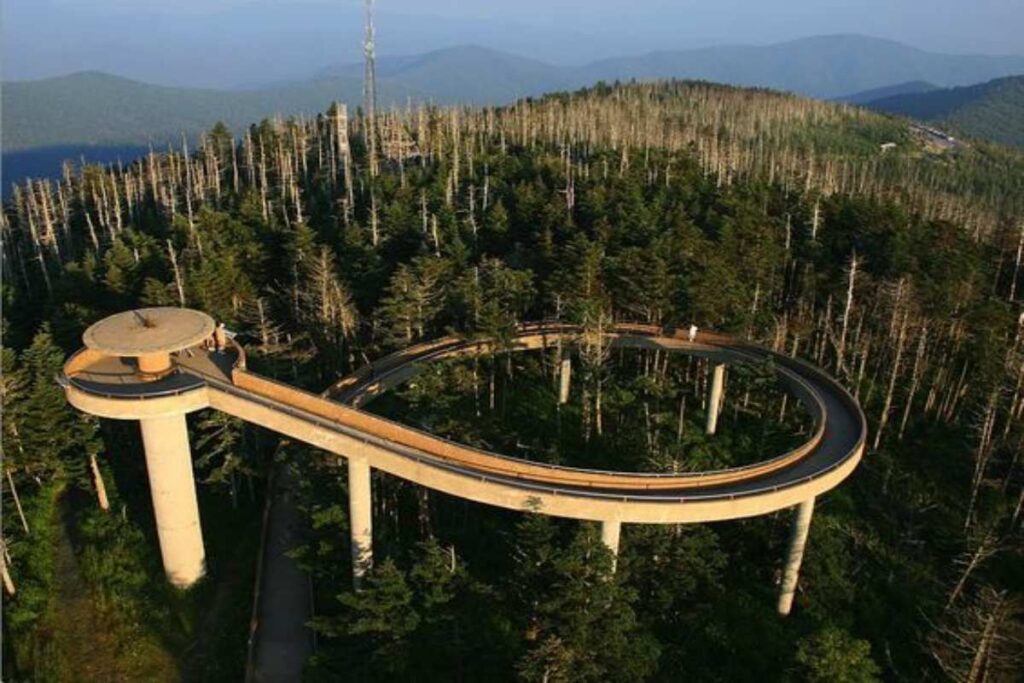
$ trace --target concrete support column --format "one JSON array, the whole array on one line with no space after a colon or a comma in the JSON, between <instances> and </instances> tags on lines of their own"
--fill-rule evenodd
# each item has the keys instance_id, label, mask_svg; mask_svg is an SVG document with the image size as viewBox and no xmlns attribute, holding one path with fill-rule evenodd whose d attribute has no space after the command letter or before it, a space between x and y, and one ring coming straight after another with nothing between
<instances>
[{"instance_id":1,"label":"concrete support column","mask_svg":"<svg viewBox=\"0 0 1024 683\"><path fill-rule=\"evenodd\" d=\"M571 372L572 368L570 355L567 351L563 353L561 361L559 383L559 405L563 405L569 402L571 382Z\"/></svg>"},{"instance_id":2,"label":"concrete support column","mask_svg":"<svg viewBox=\"0 0 1024 683\"><path fill-rule=\"evenodd\" d=\"M205 554L185 414L148 418L140 421L151 494L163 563L168 580L178 588L188 588L205 574Z\"/></svg>"},{"instance_id":3,"label":"concrete support column","mask_svg":"<svg viewBox=\"0 0 1024 683\"><path fill-rule=\"evenodd\" d=\"M601 523L601 540L611 551L613 555L613 559L612 570L615 571L619 546L621 530L621 522L617 520L606 520Z\"/></svg>"},{"instance_id":4,"label":"concrete support column","mask_svg":"<svg viewBox=\"0 0 1024 683\"><path fill-rule=\"evenodd\" d=\"M372 518L371 471L367 461L349 457L348 463L349 515L351 539L352 567L354 588L358 590L362 579L371 567L373 559L372 540Z\"/></svg>"},{"instance_id":5,"label":"concrete support column","mask_svg":"<svg viewBox=\"0 0 1024 683\"><path fill-rule=\"evenodd\" d=\"M169 373L172 368L170 354L166 352L158 352L139 356L137 360L139 374L142 379L156 379Z\"/></svg>"},{"instance_id":6,"label":"concrete support column","mask_svg":"<svg viewBox=\"0 0 1024 683\"><path fill-rule=\"evenodd\" d=\"M716 431L719 412L722 401L725 368L725 364L716 364L713 369L711 387L708 402L708 406L706 428L706 434L713 435Z\"/></svg>"},{"instance_id":7,"label":"concrete support column","mask_svg":"<svg viewBox=\"0 0 1024 683\"><path fill-rule=\"evenodd\" d=\"M812 517L815 499L812 497L798 505L793 527L792 534L788 556L783 576L778 605L778 613L784 616L790 613L798 580L799 573Z\"/></svg>"}]
</instances>

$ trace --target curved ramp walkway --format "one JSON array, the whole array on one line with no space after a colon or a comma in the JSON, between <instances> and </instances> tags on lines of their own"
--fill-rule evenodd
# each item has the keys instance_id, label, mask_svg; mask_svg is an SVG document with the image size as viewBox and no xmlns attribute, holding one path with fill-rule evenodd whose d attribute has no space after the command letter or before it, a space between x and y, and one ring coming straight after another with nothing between
<instances>
[{"instance_id":1,"label":"curved ramp walkway","mask_svg":"<svg viewBox=\"0 0 1024 683\"><path fill-rule=\"evenodd\" d=\"M542 464L471 448L359 410L357 406L415 375L426 361L495 351L487 342L447 338L413 347L387 357L340 381L326 392L344 403L246 371L243 351L237 347L230 372L220 363L209 364L202 352L178 354L178 373L155 382L129 382L113 387L100 373L112 360L80 351L66 366L68 399L82 410L107 417L143 420L144 435L146 421L211 407L310 444L345 458L348 464L354 576L357 582L372 562L371 468L459 497L506 508L601 522L605 541L616 551L621 524L702 522L749 517L799 505L778 611L788 614L815 498L836 486L852 472L862 456L867 432L864 416L854 399L831 377L808 363L718 335L700 334L693 340L651 326L620 324L607 331L611 345L646 348L704 356L716 366L711 405L716 413L723 365L771 362L780 380L813 417L815 426L809 439L798 448L764 462L718 471L675 474L602 471ZM524 325L514 339L515 351L561 346L580 334L576 328L555 324Z\"/></svg>"},{"instance_id":2,"label":"curved ramp walkway","mask_svg":"<svg viewBox=\"0 0 1024 683\"><path fill-rule=\"evenodd\" d=\"M678 338L657 336L656 331L632 326L613 331L613 344L681 351L706 356L718 363L748 363L772 359L782 379L816 419L813 437L794 451L755 465L719 471L675 474L608 472L535 463L467 447L243 370L235 370L232 384L209 383L211 406L288 434L345 457L365 457L370 465L405 479L461 497L510 508L597 521L613 518L625 522L671 523L709 521L757 515L790 506L833 487L853 470L862 454L866 428L863 415L849 394L824 373L800 361L719 337L703 334L695 344ZM348 378L336 388L345 400L356 403L410 378L424 361L488 351L485 345L450 339L410 350L358 378ZM571 330L548 328L526 331L516 340L518 349L550 347Z\"/></svg>"}]
</instances>

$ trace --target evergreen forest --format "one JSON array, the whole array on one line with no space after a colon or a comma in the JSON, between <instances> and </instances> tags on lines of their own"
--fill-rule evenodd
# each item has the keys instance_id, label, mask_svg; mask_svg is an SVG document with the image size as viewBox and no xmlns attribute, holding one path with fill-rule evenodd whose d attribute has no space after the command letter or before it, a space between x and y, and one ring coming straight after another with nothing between
<instances>
[{"instance_id":1,"label":"evergreen forest","mask_svg":"<svg viewBox=\"0 0 1024 683\"><path fill-rule=\"evenodd\" d=\"M1014 681L1024 667L1024 153L982 141L933 150L900 120L847 105L697 82L610 84L489 108L411 106L372 114L335 105L315 118L271 119L234 132L218 124L196 146L158 151L131 165L66 167L62 180L21 183L3 208L3 675L6 680L238 680L244 677L262 516L272 477L286 471L297 488L302 540L290 553L311 579L316 647L304 670L308 680L469 681ZM620 321L721 331L821 365L847 387L864 408L870 430L865 458L851 479L818 500L792 615L780 619L774 608L793 512L704 525L624 525L617 561L601 541L598 525L488 507L430 491L382 473L374 474L374 566L359 592L352 590L345 469L330 454L210 410L189 417L208 563L207 578L185 593L164 581L137 424L86 417L68 406L55 379L87 326L106 315L139 306L183 306L203 310L237 331L253 370L318 393L375 357L446 334L503 341L523 321L556 320L593 328ZM464 443L544 462L639 471L715 469L762 460L798 444L811 422L774 384L768 367L731 371L719 436L704 435L706 366L696 360L639 350L609 352L580 345L570 401L558 405L557 358L549 352L503 353L434 364L366 409Z\"/></svg>"}]
</instances>

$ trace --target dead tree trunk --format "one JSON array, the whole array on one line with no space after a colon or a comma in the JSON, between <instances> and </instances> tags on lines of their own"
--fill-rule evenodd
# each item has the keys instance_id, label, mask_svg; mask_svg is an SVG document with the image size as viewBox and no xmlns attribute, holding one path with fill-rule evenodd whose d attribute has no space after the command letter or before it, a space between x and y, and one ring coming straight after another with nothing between
<instances>
[{"instance_id":1,"label":"dead tree trunk","mask_svg":"<svg viewBox=\"0 0 1024 683\"><path fill-rule=\"evenodd\" d=\"M878 449L883 433L888 422L893 397L903 355L909 312L905 310L898 334L896 353L893 363L885 399L874 441L873 448Z\"/></svg>"},{"instance_id":2,"label":"dead tree trunk","mask_svg":"<svg viewBox=\"0 0 1024 683\"><path fill-rule=\"evenodd\" d=\"M0 537L0 574L2 574L2 579L5 591L11 596L15 595L16 589L13 581L8 569L9 561L9 556L5 540Z\"/></svg>"},{"instance_id":3,"label":"dead tree trunk","mask_svg":"<svg viewBox=\"0 0 1024 683\"><path fill-rule=\"evenodd\" d=\"M20 499L10 469L6 468L6 476L19 518L26 535L31 534L30 529L21 504Z\"/></svg>"},{"instance_id":4,"label":"dead tree trunk","mask_svg":"<svg viewBox=\"0 0 1024 683\"><path fill-rule=\"evenodd\" d=\"M179 298L180 306L184 308L186 305L185 291L183 285L183 281L172 242L168 238L167 245L170 259L175 280L175 283Z\"/></svg>"},{"instance_id":5,"label":"dead tree trunk","mask_svg":"<svg viewBox=\"0 0 1024 683\"><path fill-rule=\"evenodd\" d=\"M97 457L95 453L90 453L89 457L90 463L90 468L92 475L94 485L96 490L99 507L104 511L109 511L109 502L103 477L97 461Z\"/></svg>"},{"instance_id":6,"label":"dead tree trunk","mask_svg":"<svg viewBox=\"0 0 1024 683\"><path fill-rule=\"evenodd\" d=\"M856 251L854 251L851 258L848 273L848 282L846 300L843 314L842 323L839 340L837 346L837 372L845 372L845 349L848 326L854 298L854 293L858 264Z\"/></svg>"}]
</instances>

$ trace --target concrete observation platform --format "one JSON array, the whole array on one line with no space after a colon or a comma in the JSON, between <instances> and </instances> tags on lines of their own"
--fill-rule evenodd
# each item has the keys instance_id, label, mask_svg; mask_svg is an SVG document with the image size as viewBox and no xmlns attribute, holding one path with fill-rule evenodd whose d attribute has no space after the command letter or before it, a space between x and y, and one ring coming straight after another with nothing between
<instances>
[{"instance_id":1,"label":"concrete observation platform","mask_svg":"<svg viewBox=\"0 0 1024 683\"><path fill-rule=\"evenodd\" d=\"M348 465L353 576L357 584L372 563L372 469L378 469L426 487L471 500L517 510L601 522L603 541L616 553L623 523L691 523L750 517L792 507L798 508L777 609L785 615L791 608L815 497L835 487L853 471L865 450L866 422L857 402L827 374L806 362L719 335L702 333L694 337L645 325L618 324L608 330L609 344L703 356L710 365L707 433L714 434L725 395L725 375L730 364L771 362L781 383L813 417L815 427L807 441L793 450L760 463L713 472L659 473L612 472L543 464L474 449L365 412L357 407L412 377L433 359L494 352L490 343L450 337L412 347L378 360L317 395L245 370L245 352L234 342L226 353L210 352L201 345L213 329L213 321L203 313L181 309L147 309L115 315L91 327L84 337L87 348L75 354L64 367L67 399L81 410L112 419L140 419L163 559L169 580L186 587L203 575L204 554L184 414L211 407L343 457ZM570 348L580 333L575 327L555 323L522 324L514 341L514 350ZM561 366L559 401L567 398L571 385L572 355L565 354Z\"/></svg>"},{"instance_id":2,"label":"concrete observation platform","mask_svg":"<svg viewBox=\"0 0 1024 683\"><path fill-rule=\"evenodd\" d=\"M143 308L113 315L90 326L83 335L84 348L69 359L65 366L65 391L70 402L83 411L113 419L139 419L161 552L169 581L185 588L200 578L205 571L205 556L185 414L208 406L205 376L229 382L233 368L242 356L239 348L212 354L204 345L216 329L213 319L201 311L173 308Z\"/></svg>"},{"instance_id":3,"label":"concrete observation platform","mask_svg":"<svg viewBox=\"0 0 1024 683\"><path fill-rule=\"evenodd\" d=\"M157 379L172 371L171 353L199 345L214 333L215 325L213 319L203 312L181 308L159 307L132 310L110 316L90 326L83 335L83 341L86 347L107 357L130 359L136 364L138 379Z\"/></svg>"}]
</instances>

